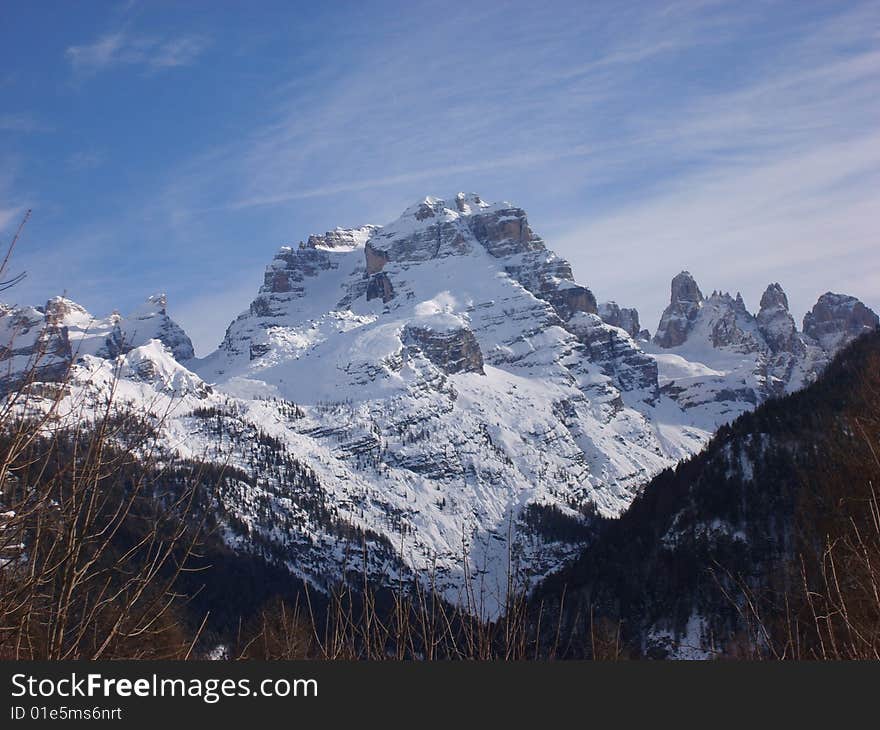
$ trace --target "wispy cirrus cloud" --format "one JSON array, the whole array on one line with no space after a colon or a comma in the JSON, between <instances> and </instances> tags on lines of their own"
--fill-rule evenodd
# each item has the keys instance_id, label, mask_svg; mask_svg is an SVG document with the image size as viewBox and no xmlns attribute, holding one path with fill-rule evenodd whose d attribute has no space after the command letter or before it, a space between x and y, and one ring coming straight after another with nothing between
<instances>
[{"instance_id":1,"label":"wispy cirrus cloud","mask_svg":"<svg viewBox=\"0 0 880 730\"><path fill-rule=\"evenodd\" d=\"M294 40L291 28L259 26L261 43L249 45L246 56L228 54L218 71L232 82L222 88L231 109L211 110L211 132L178 149L154 189L141 196L116 220L106 220L107 240L117 240L129 230L146 230L157 242L145 266L161 261L173 277L189 272L225 294L210 301L211 323L193 294L188 306L196 337L210 342L250 295L238 282L245 275L255 281L275 245L323 227L387 221L420 195L467 189L522 204L549 245L572 260L576 276L602 296L640 307L646 325L654 325L674 272L691 267L705 286L741 287L752 304L758 287L778 278L788 289L794 308L802 311L821 287L838 287L880 304L880 275L865 250L872 238L880 173L875 124L880 115L880 5L852 0L838 4L696 0L576 3L551 1L544 6L526 2L450 8L439 14L415 2L393 12L332 10ZM152 73L192 63L205 51L205 38L167 30L149 38L137 30L131 13L114 21L116 30L68 50L68 60L81 76L124 65ZM217 23L214 37L242 41L237 31ZM106 171L126 162L116 149ZM186 297L197 289L189 281L179 287Z\"/></svg>"},{"instance_id":2,"label":"wispy cirrus cloud","mask_svg":"<svg viewBox=\"0 0 880 730\"><path fill-rule=\"evenodd\" d=\"M209 190L221 169L224 180L236 182L222 191L228 200L198 207L224 206L231 210L288 204L296 201L455 177L465 180L485 171L526 169L555 161L588 157L598 148L617 148L621 142L598 133L611 106L633 92L632 77L650 62L722 41L721 19L692 12L690 8L664 8L662 13L614 7L574 16L569 24L550 21L534 8L520 9L517 24L508 23L509 12L491 8L438 17L427 26L419 16L354 50L355 57L332 81L303 96L296 84L266 108L266 123L252 128L238 139L189 162L173 186L177 203L186 198L185 186L199 193ZM601 43L585 44L593 25L610 26ZM727 20L727 34L736 24Z\"/></svg>"},{"instance_id":3,"label":"wispy cirrus cloud","mask_svg":"<svg viewBox=\"0 0 880 730\"><path fill-rule=\"evenodd\" d=\"M119 30L105 34L89 44L71 46L66 49L66 56L74 71L83 75L89 75L118 66L139 66L153 72L189 65L195 62L209 45L209 39L200 35L187 35L156 37L135 34L126 30Z\"/></svg>"},{"instance_id":4,"label":"wispy cirrus cloud","mask_svg":"<svg viewBox=\"0 0 880 730\"><path fill-rule=\"evenodd\" d=\"M2 113L0 116L0 132L34 133L51 131L51 127L30 114L26 113Z\"/></svg>"},{"instance_id":5,"label":"wispy cirrus cloud","mask_svg":"<svg viewBox=\"0 0 880 730\"><path fill-rule=\"evenodd\" d=\"M849 11L802 29L734 85L702 92L669 109L657 109L633 127L634 145L647 165L670 172L612 206L577 217L558 229L558 249L571 258L576 270L588 272L600 296L622 299L639 308L647 325L653 325L668 296L668 280L681 269L690 269L705 288L742 289L748 304L755 306L765 285L778 279L787 290L794 311L799 317L827 287L855 294L874 307L880 304L880 260L875 254L880 203L880 139L875 122L880 116L880 56L876 44L880 7L860 3ZM609 251L627 251L626 257L609 255Z\"/></svg>"},{"instance_id":6,"label":"wispy cirrus cloud","mask_svg":"<svg viewBox=\"0 0 880 730\"><path fill-rule=\"evenodd\" d=\"M89 150L82 150L74 153L69 156L66 161L68 168L74 171L80 171L91 170L100 167L105 161L105 155L103 151L91 149Z\"/></svg>"},{"instance_id":7,"label":"wispy cirrus cloud","mask_svg":"<svg viewBox=\"0 0 880 730\"><path fill-rule=\"evenodd\" d=\"M0 207L0 232L6 231L21 215L23 213L23 209L19 207L10 207L6 208Z\"/></svg>"},{"instance_id":8,"label":"wispy cirrus cloud","mask_svg":"<svg viewBox=\"0 0 880 730\"><path fill-rule=\"evenodd\" d=\"M282 191L266 196L258 196L237 200L225 207L230 210L234 210L265 206L274 206L301 200L331 196L345 193L379 189L402 184L415 183L444 176L463 176L477 172L507 168L527 168L538 163L552 162L572 158L589 156L594 150L588 146L575 146L554 151L550 150L538 153L513 153L497 158L482 160L472 163L436 168L426 168L384 177L349 180L311 188L301 188L286 192Z\"/></svg>"}]
</instances>

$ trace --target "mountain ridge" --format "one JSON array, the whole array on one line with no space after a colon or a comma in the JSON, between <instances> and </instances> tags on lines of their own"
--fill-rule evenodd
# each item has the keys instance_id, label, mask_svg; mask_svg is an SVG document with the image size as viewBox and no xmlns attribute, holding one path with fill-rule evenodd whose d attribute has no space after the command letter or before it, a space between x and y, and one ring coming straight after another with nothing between
<instances>
[{"instance_id":1,"label":"mountain ridge","mask_svg":"<svg viewBox=\"0 0 880 730\"><path fill-rule=\"evenodd\" d=\"M474 193L446 199L426 196L389 225L332 230L278 251L252 304L231 323L219 348L204 358L194 358L188 336L167 316L167 302L156 296L134 315L97 320L73 303L26 309L3 308L0 321L7 346L0 354L10 387L17 369L44 349L53 366L38 377L50 381L72 372L71 396L97 396L110 390L115 367L123 376L114 389L132 407L169 412L163 425L167 445L187 457L232 464L251 475L251 483L224 495L224 510L235 517L227 539L238 550L262 552L318 586L333 578L359 549L326 522L325 513L370 534L377 558L364 567L377 581L436 569L447 599L459 601L465 583L480 581L490 616L503 606L511 553L530 582L557 569L577 548L565 540L546 540L522 517L530 505L556 509L575 523L594 510L606 516L620 515L651 476L701 449L718 427L766 399L811 382L838 349L876 322L876 315L852 298L828 294L816 304L810 326L819 340L794 328L781 287L768 288L757 316L748 312L741 298L717 293L706 298L686 271L673 280L670 305L652 342L640 325L637 311L598 300L531 228L524 210L507 203L488 203ZM255 462L245 442L263 433L313 470L323 508L267 463Z\"/></svg>"}]
</instances>

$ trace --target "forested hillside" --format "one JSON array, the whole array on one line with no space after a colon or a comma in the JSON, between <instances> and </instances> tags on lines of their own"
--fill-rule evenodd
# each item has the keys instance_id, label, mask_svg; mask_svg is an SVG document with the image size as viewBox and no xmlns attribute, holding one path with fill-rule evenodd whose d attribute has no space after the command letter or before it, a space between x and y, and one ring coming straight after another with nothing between
<instances>
[{"instance_id":1,"label":"forested hillside","mask_svg":"<svg viewBox=\"0 0 880 730\"><path fill-rule=\"evenodd\" d=\"M623 654L663 657L704 657L737 655L783 657L874 657L880 642L880 601L875 590L880 573L880 531L876 491L880 482L880 332L861 337L838 356L817 383L800 392L768 402L719 430L704 452L657 476L619 519L601 521L598 533L574 564L543 584L533 600L548 614L562 614L563 634L571 637L570 654L590 652L591 641L612 639Z\"/></svg>"}]
</instances>

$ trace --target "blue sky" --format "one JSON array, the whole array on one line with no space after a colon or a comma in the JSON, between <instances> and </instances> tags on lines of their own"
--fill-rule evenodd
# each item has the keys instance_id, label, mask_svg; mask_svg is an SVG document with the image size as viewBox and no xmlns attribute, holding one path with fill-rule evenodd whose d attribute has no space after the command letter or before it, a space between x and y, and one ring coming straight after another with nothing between
<instances>
[{"instance_id":1,"label":"blue sky","mask_svg":"<svg viewBox=\"0 0 880 730\"><path fill-rule=\"evenodd\" d=\"M825 289L852 293L880 309L880 2L757 1L396 3L346 2L0 2L0 235L8 241L24 209L34 209L13 268L29 270L28 280L10 294L18 303L37 303L63 291L98 315L129 310L154 291L167 291L170 311L188 330L202 354L216 346L230 320L250 302L277 247L338 225L387 222L423 195L470 191L520 204L549 246L572 261L577 278L604 298L639 307L644 324L654 329L673 274L689 268L705 290L741 290L751 308L768 282L781 281L799 318Z\"/></svg>"}]
</instances>

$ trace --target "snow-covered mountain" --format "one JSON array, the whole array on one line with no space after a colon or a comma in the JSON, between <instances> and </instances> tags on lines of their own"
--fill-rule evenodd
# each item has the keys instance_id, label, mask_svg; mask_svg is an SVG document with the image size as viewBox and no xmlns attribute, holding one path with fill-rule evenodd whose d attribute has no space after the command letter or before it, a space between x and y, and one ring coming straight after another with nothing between
<instances>
[{"instance_id":1,"label":"snow-covered mountain","mask_svg":"<svg viewBox=\"0 0 880 730\"><path fill-rule=\"evenodd\" d=\"M194 357L192 342L180 326L167 315L165 294L150 296L136 311L125 317L116 312L103 319L95 318L77 303L60 296L49 300L44 307L13 307L0 303L0 387L9 388L19 382L22 375L37 369L37 377L51 380L64 377L71 365L88 356L109 360L157 340L177 362L186 362Z\"/></svg>"},{"instance_id":2,"label":"snow-covered mountain","mask_svg":"<svg viewBox=\"0 0 880 730\"><path fill-rule=\"evenodd\" d=\"M718 425L753 407L766 399L795 391L814 381L835 353L858 336L878 327L878 316L853 297L829 292L821 296L804 320L803 332L799 331L789 311L787 298L779 283L770 284L762 295L759 312L755 316L748 311L740 294L734 296L716 291L706 298L689 272L682 272L672 280L670 304L663 313L650 350L659 364L661 390L685 410L698 410L715 415Z\"/></svg>"},{"instance_id":3,"label":"snow-covered mountain","mask_svg":"<svg viewBox=\"0 0 880 730\"><path fill-rule=\"evenodd\" d=\"M700 449L719 426L772 395L796 389L815 378L833 353L863 330L877 326L877 317L856 299L824 294L798 332L779 284L769 286L755 317L740 298L716 293L706 298L686 271L673 279L671 302L652 341L634 311L610 302L599 305L590 289L575 281L569 263L552 252L529 226L524 210L462 193L449 199L426 197L389 225L336 230L279 250L251 306L230 325L217 351L195 360L189 338L167 315L164 297L153 297L134 315L96 320L72 301L54 298L43 308L5 307L0 314L0 367L5 366L4 388L14 387L28 362L40 356L39 379L54 380L71 368L70 402L103 392L118 371L117 397L164 415L163 437L168 448L184 456L235 465L248 479L216 496L231 545L284 563L296 574L320 586L361 562L366 542L369 574L379 582L413 571L432 575L451 600L462 600L465 584L477 589L486 613L495 613L504 599L511 556L531 580L557 568L574 550L550 521L577 523L590 513L618 516L652 475Z\"/></svg>"}]
</instances>

